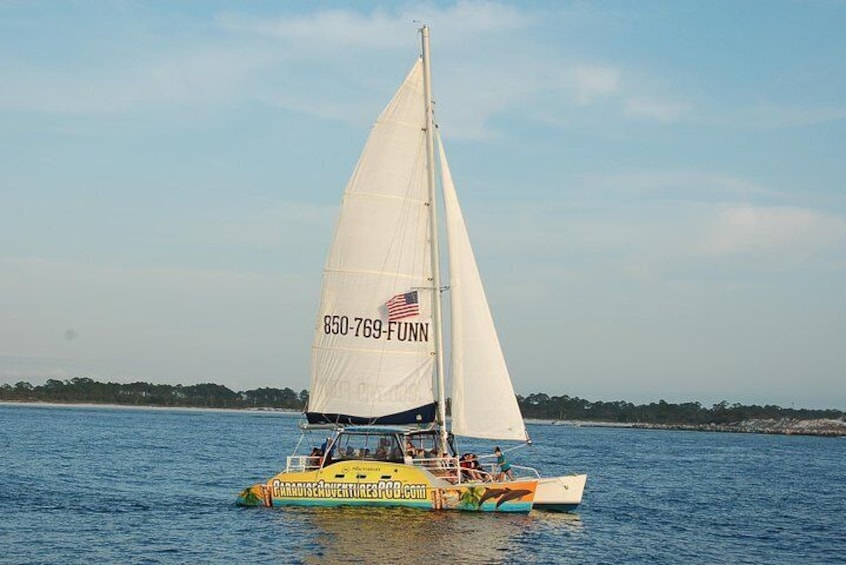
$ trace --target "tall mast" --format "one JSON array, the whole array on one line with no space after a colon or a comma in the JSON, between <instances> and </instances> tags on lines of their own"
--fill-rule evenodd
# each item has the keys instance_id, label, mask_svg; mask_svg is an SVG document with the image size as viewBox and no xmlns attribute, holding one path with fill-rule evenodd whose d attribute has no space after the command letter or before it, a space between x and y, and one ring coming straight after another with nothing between
<instances>
[{"instance_id":1,"label":"tall mast","mask_svg":"<svg viewBox=\"0 0 846 565\"><path fill-rule=\"evenodd\" d=\"M433 291L434 348L438 396L438 411L437 418L441 433L441 449L445 452L447 447L446 404L443 350L442 311L440 267L440 257L438 239L438 231L434 152L434 113L431 89L431 76L429 46L429 28L425 24L420 30L422 42L422 55L424 86L426 157L427 181L429 192L429 205L431 248L431 263Z\"/></svg>"}]
</instances>

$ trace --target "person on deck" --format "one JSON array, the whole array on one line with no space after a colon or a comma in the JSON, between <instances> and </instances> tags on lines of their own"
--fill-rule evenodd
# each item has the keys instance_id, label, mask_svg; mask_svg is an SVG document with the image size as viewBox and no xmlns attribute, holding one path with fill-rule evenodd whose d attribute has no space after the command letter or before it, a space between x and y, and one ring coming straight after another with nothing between
<instances>
[{"instance_id":1,"label":"person on deck","mask_svg":"<svg viewBox=\"0 0 846 565\"><path fill-rule=\"evenodd\" d=\"M496 446L494 452L497 458L496 464L499 466L500 472L497 477L497 480L502 481L507 477L509 481L513 481L513 473L511 469L511 466L499 447Z\"/></svg>"}]
</instances>

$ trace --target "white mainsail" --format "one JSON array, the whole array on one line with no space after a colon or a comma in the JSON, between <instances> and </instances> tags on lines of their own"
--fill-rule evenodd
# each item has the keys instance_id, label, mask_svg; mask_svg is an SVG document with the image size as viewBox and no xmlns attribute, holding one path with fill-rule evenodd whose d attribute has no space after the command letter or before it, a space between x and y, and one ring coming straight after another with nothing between
<instances>
[{"instance_id":1,"label":"white mainsail","mask_svg":"<svg viewBox=\"0 0 846 565\"><path fill-rule=\"evenodd\" d=\"M345 192L330 252L325 265L322 291L312 350L311 388L308 411L309 421L343 421L348 417L360 421L376 421L382 417L399 414L410 422L421 420L421 408L431 409L431 415L422 415L424 421L434 418L431 260L429 254L429 200L426 177L422 62L418 61L376 122ZM393 298L406 294L417 301L418 314L397 320L390 320L385 304Z\"/></svg>"},{"instance_id":2,"label":"white mainsail","mask_svg":"<svg viewBox=\"0 0 846 565\"><path fill-rule=\"evenodd\" d=\"M448 165L442 141L438 139L441 174L449 253L451 328L452 432L457 435L481 438L525 441L528 437L501 348L473 252Z\"/></svg>"},{"instance_id":3,"label":"white mainsail","mask_svg":"<svg viewBox=\"0 0 846 565\"><path fill-rule=\"evenodd\" d=\"M410 423L433 421L434 413L435 330L432 326L432 276L429 198L426 175L425 112L422 63L418 61L374 126L354 172L346 188L330 252L325 267L320 307L313 341L311 387L308 411L309 421ZM442 142L438 139L450 271L452 430L457 435L494 439L527 440L526 431L503 356L454 187ZM386 306L413 294L416 302L398 310L414 309L410 317L392 320Z\"/></svg>"}]
</instances>

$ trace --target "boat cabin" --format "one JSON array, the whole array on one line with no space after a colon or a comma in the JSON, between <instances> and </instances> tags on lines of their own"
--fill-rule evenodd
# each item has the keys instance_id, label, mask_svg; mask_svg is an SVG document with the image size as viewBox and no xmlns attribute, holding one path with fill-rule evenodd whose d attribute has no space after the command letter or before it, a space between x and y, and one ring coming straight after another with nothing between
<instances>
[{"instance_id":1,"label":"boat cabin","mask_svg":"<svg viewBox=\"0 0 846 565\"><path fill-rule=\"evenodd\" d=\"M332 428L334 432L323 444L318 453L314 452L309 456L295 456L289 457L288 471L315 470L343 461L358 460L382 461L427 467L448 466L448 462L454 462L457 468L452 434L448 437L448 453L440 453L440 432L436 429L424 429L395 426L356 426L347 428ZM320 426L308 426L312 430Z\"/></svg>"},{"instance_id":2,"label":"boat cabin","mask_svg":"<svg viewBox=\"0 0 846 565\"><path fill-rule=\"evenodd\" d=\"M415 459L439 458L443 456L440 452L440 434L438 430L379 426L358 426L339 430L327 445L323 459L323 467L338 461L353 459L360 460L372 460L405 463Z\"/></svg>"}]
</instances>

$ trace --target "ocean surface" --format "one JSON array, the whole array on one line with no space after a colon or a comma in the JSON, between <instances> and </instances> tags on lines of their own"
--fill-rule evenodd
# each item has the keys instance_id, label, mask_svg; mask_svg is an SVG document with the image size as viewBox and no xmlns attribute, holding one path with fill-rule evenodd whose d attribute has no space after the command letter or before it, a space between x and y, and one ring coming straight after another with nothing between
<instances>
[{"instance_id":1,"label":"ocean surface","mask_svg":"<svg viewBox=\"0 0 846 565\"><path fill-rule=\"evenodd\" d=\"M237 508L233 503L240 489L276 474L300 437L295 416L283 413L0 405L0 562L5 563L742 563L846 563L846 443L843 439L558 426L529 424L535 445L509 453L513 463L536 466L545 476L586 471L589 476L584 501L578 512L567 514L532 512L528 515L441 513L396 509ZM462 448L489 451L492 443L463 441Z\"/></svg>"}]
</instances>

